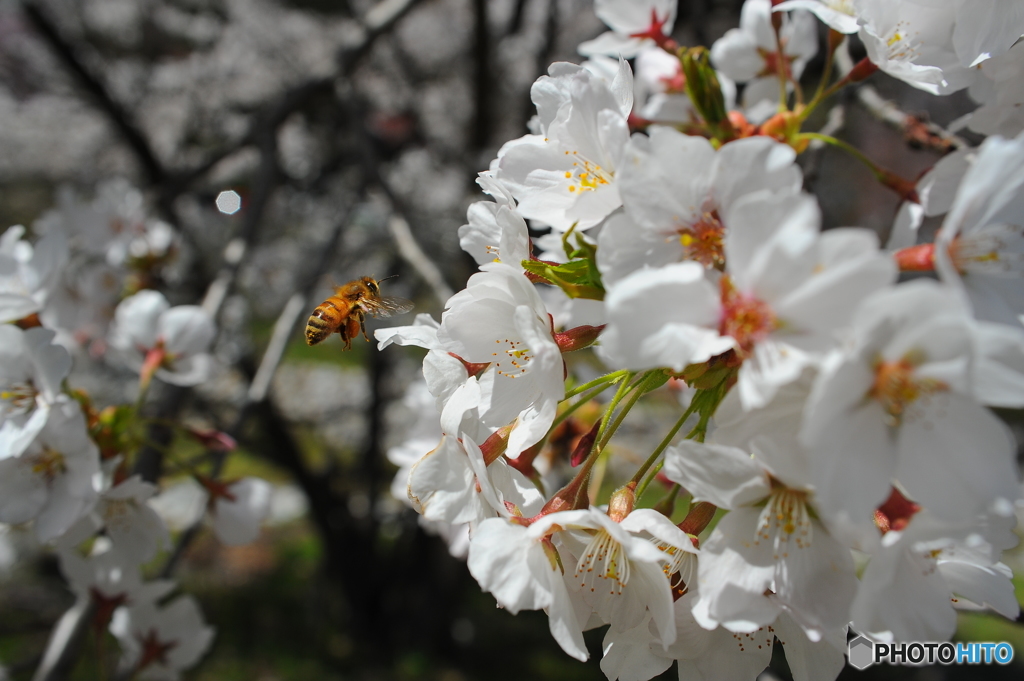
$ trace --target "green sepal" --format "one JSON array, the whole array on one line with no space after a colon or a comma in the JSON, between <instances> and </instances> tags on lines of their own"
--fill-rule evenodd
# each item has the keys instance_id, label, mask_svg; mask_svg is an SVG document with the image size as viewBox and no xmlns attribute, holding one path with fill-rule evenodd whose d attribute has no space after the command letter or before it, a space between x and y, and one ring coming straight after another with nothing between
<instances>
[{"instance_id":1,"label":"green sepal","mask_svg":"<svg viewBox=\"0 0 1024 681\"><path fill-rule=\"evenodd\" d=\"M600 273L597 267L596 260L597 247L575 231L575 225L562 236L563 248L570 262L558 264L537 260L523 260L522 265L526 271L551 283L558 286L571 298L580 298L596 300L603 300L605 293Z\"/></svg>"},{"instance_id":2,"label":"green sepal","mask_svg":"<svg viewBox=\"0 0 1024 681\"><path fill-rule=\"evenodd\" d=\"M735 137L735 132L729 120L724 97L715 70L710 64L708 50L702 46L680 50L679 56L686 82L686 92L695 108L706 123L711 134L720 141L725 142Z\"/></svg>"}]
</instances>

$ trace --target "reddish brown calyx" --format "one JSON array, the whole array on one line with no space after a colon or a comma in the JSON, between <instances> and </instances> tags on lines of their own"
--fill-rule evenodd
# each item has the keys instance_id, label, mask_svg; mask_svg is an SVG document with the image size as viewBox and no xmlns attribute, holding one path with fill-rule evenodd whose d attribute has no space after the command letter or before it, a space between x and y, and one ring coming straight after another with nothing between
<instances>
[{"instance_id":1,"label":"reddish brown calyx","mask_svg":"<svg viewBox=\"0 0 1024 681\"><path fill-rule=\"evenodd\" d=\"M865 57L854 66L844 80L850 83L854 83L862 81L869 77L879 70L878 66Z\"/></svg>"},{"instance_id":2,"label":"reddish brown calyx","mask_svg":"<svg viewBox=\"0 0 1024 681\"><path fill-rule=\"evenodd\" d=\"M157 346L147 351L140 372L140 385L143 389L148 386L157 369L161 368L167 358L167 354L161 341Z\"/></svg>"},{"instance_id":3,"label":"reddish brown calyx","mask_svg":"<svg viewBox=\"0 0 1024 681\"><path fill-rule=\"evenodd\" d=\"M732 126L737 138L743 138L752 136L758 134L758 128L749 122L743 113L739 111L733 110L728 112L727 117Z\"/></svg>"},{"instance_id":4,"label":"reddish brown calyx","mask_svg":"<svg viewBox=\"0 0 1024 681\"><path fill-rule=\"evenodd\" d=\"M561 511L585 509L589 506L589 497L587 493L587 489L590 478L589 473L589 467L585 466L567 485L557 492L553 496L540 511L537 517Z\"/></svg>"},{"instance_id":5,"label":"reddish brown calyx","mask_svg":"<svg viewBox=\"0 0 1024 681\"><path fill-rule=\"evenodd\" d=\"M902 531L921 507L917 504L907 499L899 490L894 487L888 499L874 512L874 522L883 535L891 530Z\"/></svg>"},{"instance_id":6,"label":"reddish brown calyx","mask_svg":"<svg viewBox=\"0 0 1024 681\"><path fill-rule=\"evenodd\" d=\"M795 111L784 111L776 114L763 123L759 128L760 134L765 135L791 146L798 153L805 151L810 142L809 138L799 136L803 122L799 113Z\"/></svg>"},{"instance_id":7,"label":"reddish brown calyx","mask_svg":"<svg viewBox=\"0 0 1024 681\"><path fill-rule=\"evenodd\" d=\"M177 641L165 642L160 641L157 633L154 629L150 629L144 637L136 635L141 645L141 653L139 661L136 667L136 671L139 671L154 663L158 663L167 666L168 662L166 657L168 652L179 644Z\"/></svg>"},{"instance_id":8,"label":"reddish brown calyx","mask_svg":"<svg viewBox=\"0 0 1024 681\"><path fill-rule=\"evenodd\" d=\"M490 363L479 363L469 362L454 353L449 352L448 354L461 362L465 367L469 377L476 377L490 366Z\"/></svg>"},{"instance_id":9,"label":"reddish brown calyx","mask_svg":"<svg viewBox=\"0 0 1024 681\"><path fill-rule=\"evenodd\" d=\"M916 188L916 182L909 180L884 169L880 169L877 173L878 180L885 186L897 193L904 201L909 201L920 204L920 200Z\"/></svg>"},{"instance_id":10,"label":"reddish brown calyx","mask_svg":"<svg viewBox=\"0 0 1024 681\"><path fill-rule=\"evenodd\" d=\"M103 632L109 623L115 610L127 601L126 594L121 594L111 597L105 595L94 587L90 587L90 596L96 608L93 618L93 627L98 632Z\"/></svg>"},{"instance_id":11,"label":"reddish brown calyx","mask_svg":"<svg viewBox=\"0 0 1024 681\"><path fill-rule=\"evenodd\" d=\"M648 28L641 32L631 34L630 37L634 38L643 39L647 38L652 40L661 48L674 53L678 48L678 44L664 33L664 28L668 21L670 15L666 14L664 18L659 18L655 9L651 9L651 22Z\"/></svg>"},{"instance_id":12,"label":"reddish brown calyx","mask_svg":"<svg viewBox=\"0 0 1024 681\"><path fill-rule=\"evenodd\" d=\"M508 460L509 465L517 470L525 476L532 479L537 473L533 466L534 462L542 450L542 445L538 443L524 450L518 457Z\"/></svg>"},{"instance_id":13,"label":"reddish brown calyx","mask_svg":"<svg viewBox=\"0 0 1024 681\"><path fill-rule=\"evenodd\" d=\"M600 425L600 421L597 421L589 431L580 438L570 457L570 463L572 467L576 467L583 463L589 455L596 441L597 435Z\"/></svg>"},{"instance_id":14,"label":"reddish brown calyx","mask_svg":"<svg viewBox=\"0 0 1024 681\"><path fill-rule=\"evenodd\" d=\"M642 131L646 130L653 122L653 121L639 116L632 112L627 116L627 123L631 132ZM533 283L550 283L541 277L527 272L527 276Z\"/></svg>"},{"instance_id":15,"label":"reddish brown calyx","mask_svg":"<svg viewBox=\"0 0 1024 681\"><path fill-rule=\"evenodd\" d=\"M490 435L480 446L484 462L488 466L504 454L507 448L509 436L512 430L512 425L507 425L499 429Z\"/></svg>"},{"instance_id":16,"label":"reddish brown calyx","mask_svg":"<svg viewBox=\"0 0 1024 681\"><path fill-rule=\"evenodd\" d=\"M208 507L212 512L215 507L217 500L222 499L232 502L237 501L237 497L228 489L238 480L217 480L204 476L197 476L196 480L206 489L209 494L209 498L207 503Z\"/></svg>"},{"instance_id":17,"label":"reddish brown calyx","mask_svg":"<svg viewBox=\"0 0 1024 681\"><path fill-rule=\"evenodd\" d=\"M210 451L225 452L232 451L237 448L237 444L236 440L226 433L215 430L188 429L187 431L190 436Z\"/></svg>"},{"instance_id":18,"label":"reddish brown calyx","mask_svg":"<svg viewBox=\"0 0 1024 681\"><path fill-rule=\"evenodd\" d=\"M696 538L710 523L718 508L711 503L702 501L692 505L683 521L678 526L682 531L691 536L695 546L697 545Z\"/></svg>"},{"instance_id":19,"label":"reddish brown calyx","mask_svg":"<svg viewBox=\"0 0 1024 681\"><path fill-rule=\"evenodd\" d=\"M554 333L553 337L561 352L563 353L570 352L585 348L593 344L604 329L606 325L595 326L583 325L563 332Z\"/></svg>"},{"instance_id":20,"label":"reddish brown calyx","mask_svg":"<svg viewBox=\"0 0 1024 681\"><path fill-rule=\"evenodd\" d=\"M769 51L760 47L758 51L765 63L765 68L760 72L759 76L764 77L771 77L776 76L779 72L780 67L784 70L784 74L788 80L792 80L792 71L791 67L794 57L784 54L780 55L777 51ZM780 15L775 14L773 18Z\"/></svg>"},{"instance_id":21,"label":"reddish brown calyx","mask_svg":"<svg viewBox=\"0 0 1024 681\"><path fill-rule=\"evenodd\" d=\"M896 252L894 256L901 272L929 272L935 270L935 247L934 243L929 243L903 248Z\"/></svg>"},{"instance_id":22,"label":"reddish brown calyx","mask_svg":"<svg viewBox=\"0 0 1024 681\"><path fill-rule=\"evenodd\" d=\"M846 34L840 32L830 28L828 31L827 43L829 52L834 53L846 38Z\"/></svg>"},{"instance_id":23,"label":"reddish brown calyx","mask_svg":"<svg viewBox=\"0 0 1024 681\"><path fill-rule=\"evenodd\" d=\"M37 327L41 327L42 323L37 313L33 313L14 322L15 326L24 330Z\"/></svg>"}]
</instances>

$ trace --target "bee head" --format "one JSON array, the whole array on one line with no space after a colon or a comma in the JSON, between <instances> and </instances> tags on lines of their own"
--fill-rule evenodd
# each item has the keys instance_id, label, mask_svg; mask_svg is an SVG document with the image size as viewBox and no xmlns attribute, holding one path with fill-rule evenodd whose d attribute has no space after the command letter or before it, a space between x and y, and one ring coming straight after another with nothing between
<instances>
[{"instance_id":1,"label":"bee head","mask_svg":"<svg viewBox=\"0 0 1024 681\"><path fill-rule=\"evenodd\" d=\"M379 282L368 276L363 278L363 282L369 290L372 295L378 296L380 292Z\"/></svg>"}]
</instances>

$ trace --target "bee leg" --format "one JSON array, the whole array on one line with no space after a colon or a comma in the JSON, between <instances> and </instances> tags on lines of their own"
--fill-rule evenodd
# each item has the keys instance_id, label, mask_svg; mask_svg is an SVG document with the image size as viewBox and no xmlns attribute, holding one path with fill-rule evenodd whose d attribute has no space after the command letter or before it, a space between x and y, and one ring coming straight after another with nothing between
<instances>
[{"instance_id":1,"label":"bee leg","mask_svg":"<svg viewBox=\"0 0 1024 681\"><path fill-rule=\"evenodd\" d=\"M358 314L359 326L361 331L364 338L367 342L371 342L367 335L365 328L364 320L364 316L363 312Z\"/></svg>"},{"instance_id":2,"label":"bee leg","mask_svg":"<svg viewBox=\"0 0 1024 681\"><path fill-rule=\"evenodd\" d=\"M339 332L345 342L345 350L351 349L351 342L359 332L359 322L354 317L350 317L339 329Z\"/></svg>"},{"instance_id":3,"label":"bee leg","mask_svg":"<svg viewBox=\"0 0 1024 681\"><path fill-rule=\"evenodd\" d=\"M348 323L343 323L338 327L337 332L341 338L344 344L343 350L348 350L351 346L351 341L350 337L348 333Z\"/></svg>"}]
</instances>

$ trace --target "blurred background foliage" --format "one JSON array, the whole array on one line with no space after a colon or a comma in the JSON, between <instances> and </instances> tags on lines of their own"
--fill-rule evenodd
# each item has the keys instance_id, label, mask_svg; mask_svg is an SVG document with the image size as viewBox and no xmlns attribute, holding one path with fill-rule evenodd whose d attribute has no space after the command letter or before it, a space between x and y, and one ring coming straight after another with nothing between
<instances>
[{"instance_id":1,"label":"blurred background foliage","mask_svg":"<svg viewBox=\"0 0 1024 681\"><path fill-rule=\"evenodd\" d=\"M185 591L197 595L218 635L211 653L188 677L196 680L406 679L600 679L600 631L588 632L592 661L582 665L564 655L550 637L543 613L508 615L479 589L464 567L388 490L394 470L383 457L416 418L399 404L406 387L418 374L421 351L393 348L381 353L360 340L345 354L336 338L310 349L294 329L267 397L250 404L245 393L289 297L303 291L308 311L337 284L364 275L402 274L386 291L416 300L417 310L439 316L446 291L460 289L475 267L459 248L457 233L469 202L482 198L473 182L504 141L521 136L533 111L528 88L553 60L579 60L574 46L604 30L587 0L384 0L374 11L398 9L378 32L364 28L376 0L0 0L0 227L32 223L68 195L88 201L103 182L120 177L143 192L151 211L182 235L177 258L156 283L176 303L197 302L225 269L224 250L235 239L246 246L219 314L218 376L196 390L163 389L152 400L152 415L235 432L242 447L229 458L225 475L258 474L274 482L280 492L272 523L254 545L229 549L204 532L189 546L176 570ZM54 623L72 601L52 555L23 541L13 543L22 562L4 557L0 596L0 678L30 679ZM808 188L819 195L827 226L860 225L886 235L899 199L834 149L803 155ZM942 152L887 127L847 97L841 136L904 177L917 177ZM740 0L682 0L674 37L683 45L708 45L738 21ZM944 126L973 107L964 93L937 99L878 74L871 84L908 111ZM1009 668L874 668L862 673L848 668L840 679L1021 679L1022 661ZM69 384L87 390L100 405L128 400L126 374L82 353ZM1024 656L1024 625L972 613L961 618L961 639L1011 641ZM98 679L96 657L108 654L87 637L70 679ZM218 212L213 199L228 188L242 194L242 210L232 217ZM407 224L420 252L396 247L395 215ZM1024 597L1024 559L1013 558L1019 596ZM785 661L777 658L765 678L788 678ZM168 445L180 456L191 446L164 434ZM817 82L821 58L806 69L805 82Z\"/></svg>"}]
</instances>

